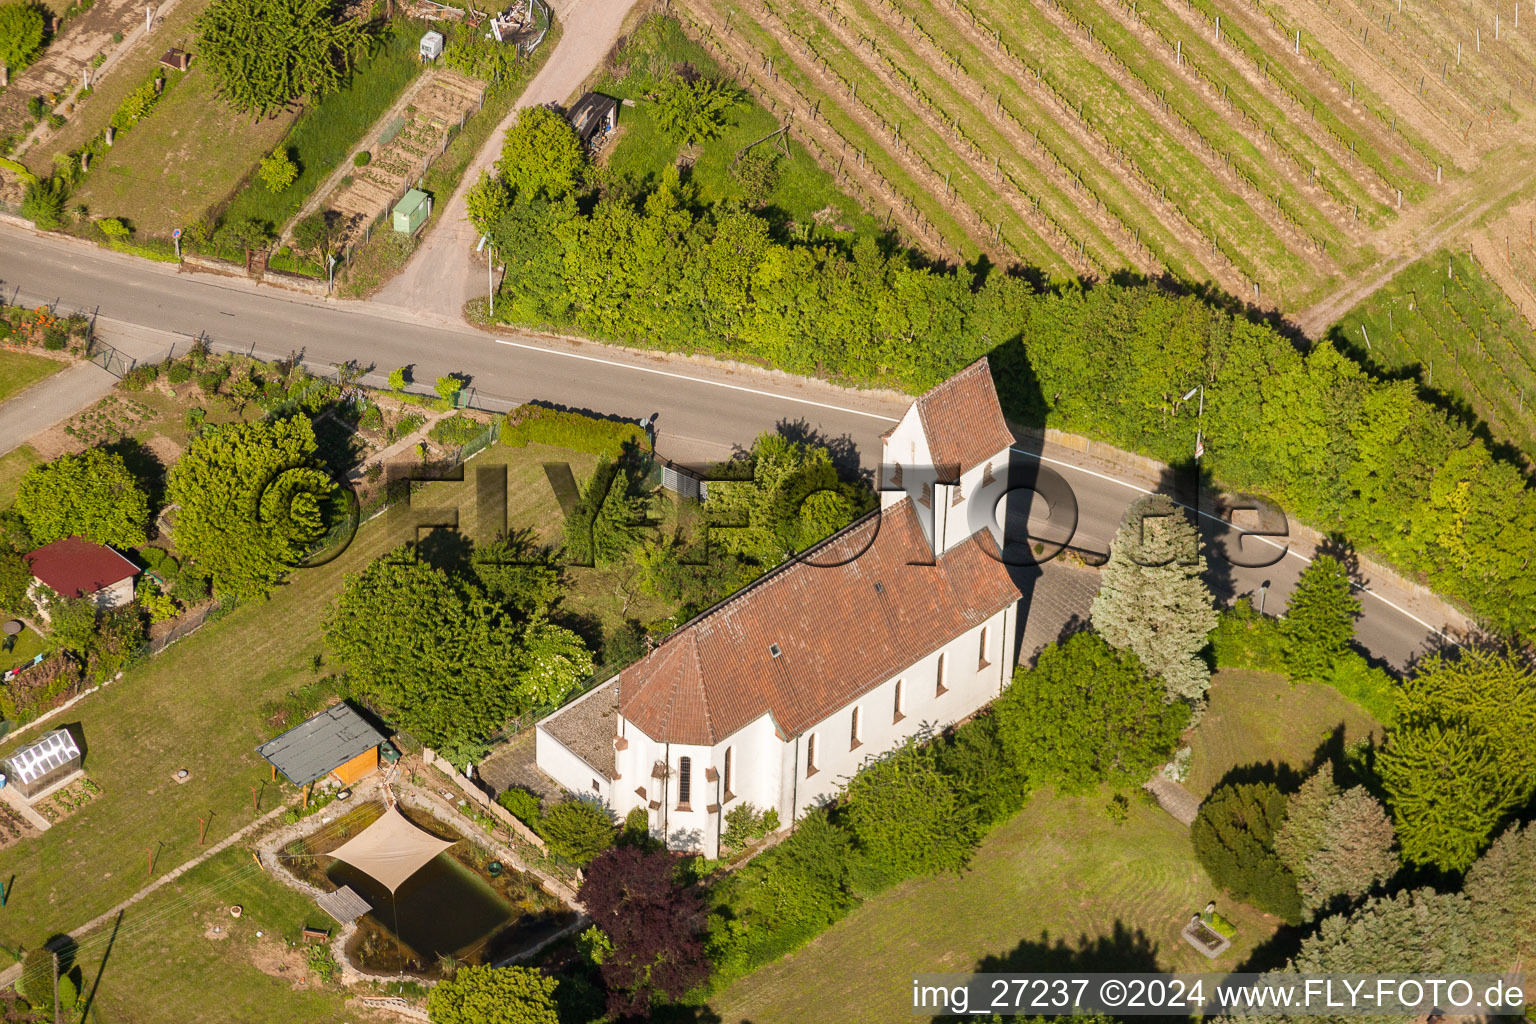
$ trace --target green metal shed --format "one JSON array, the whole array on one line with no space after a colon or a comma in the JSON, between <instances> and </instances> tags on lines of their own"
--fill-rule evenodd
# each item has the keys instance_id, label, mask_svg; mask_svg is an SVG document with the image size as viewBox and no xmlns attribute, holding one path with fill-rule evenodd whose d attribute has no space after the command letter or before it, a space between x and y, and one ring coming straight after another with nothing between
<instances>
[{"instance_id":1,"label":"green metal shed","mask_svg":"<svg viewBox=\"0 0 1536 1024\"><path fill-rule=\"evenodd\" d=\"M430 198L426 193L416 189L408 190L394 208L392 219L394 231L412 235L427 219L430 208Z\"/></svg>"}]
</instances>

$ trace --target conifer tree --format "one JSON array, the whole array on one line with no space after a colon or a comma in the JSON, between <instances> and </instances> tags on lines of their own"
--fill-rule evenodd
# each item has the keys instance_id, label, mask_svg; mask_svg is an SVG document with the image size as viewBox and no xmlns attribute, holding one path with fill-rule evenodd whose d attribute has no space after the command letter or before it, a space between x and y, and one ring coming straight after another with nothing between
<instances>
[{"instance_id":1,"label":"conifer tree","mask_svg":"<svg viewBox=\"0 0 1536 1024\"><path fill-rule=\"evenodd\" d=\"M1201 577L1206 567L1196 530L1179 506L1164 495L1150 495L1132 504L1115 537L1090 614L1095 628L1112 646L1133 651L1148 670L1161 677L1171 696L1191 700L1201 699L1209 686L1209 668L1199 656L1218 620L1209 590Z\"/></svg>"},{"instance_id":2,"label":"conifer tree","mask_svg":"<svg viewBox=\"0 0 1536 1024\"><path fill-rule=\"evenodd\" d=\"M1282 629L1286 644L1285 657L1294 679L1319 680L1325 678L1334 664L1348 649L1354 635L1354 623L1360 612L1360 601L1353 595L1347 570L1342 562L1330 555L1318 555L1301 574L1288 606Z\"/></svg>"}]
</instances>

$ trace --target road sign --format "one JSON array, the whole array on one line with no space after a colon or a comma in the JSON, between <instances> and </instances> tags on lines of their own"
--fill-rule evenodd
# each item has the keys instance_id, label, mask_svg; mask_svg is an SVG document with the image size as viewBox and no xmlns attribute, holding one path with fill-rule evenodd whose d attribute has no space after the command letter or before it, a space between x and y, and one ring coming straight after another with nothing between
<instances>
[{"instance_id":1,"label":"road sign","mask_svg":"<svg viewBox=\"0 0 1536 1024\"><path fill-rule=\"evenodd\" d=\"M182 229L178 228L174 229L172 234L173 240L179 240L182 235Z\"/></svg>"}]
</instances>

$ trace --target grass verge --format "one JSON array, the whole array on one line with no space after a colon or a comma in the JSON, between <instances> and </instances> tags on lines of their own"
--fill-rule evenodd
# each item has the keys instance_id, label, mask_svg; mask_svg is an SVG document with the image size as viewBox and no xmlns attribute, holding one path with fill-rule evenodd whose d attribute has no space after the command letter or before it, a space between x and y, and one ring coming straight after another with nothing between
<instances>
[{"instance_id":1,"label":"grass verge","mask_svg":"<svg viewBox=\"0 0 1536 1024\"><path fill-rule=\"evenodd\" d=\"M62 361L20 352L0 351L0 401L3 401L62 370L68 365Z\"/></svg>"}]
</instances>

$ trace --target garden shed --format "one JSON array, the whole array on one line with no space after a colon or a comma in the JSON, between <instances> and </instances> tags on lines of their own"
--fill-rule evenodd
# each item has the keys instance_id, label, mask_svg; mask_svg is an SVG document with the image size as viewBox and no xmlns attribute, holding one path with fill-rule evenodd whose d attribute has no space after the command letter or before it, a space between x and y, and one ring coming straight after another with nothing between
<instances>
[{"instance_id":1,"label":"garden shed","mask_svg":"<svg viewBox=\"0 0 1536 1024\"><path fill-rule=\"evenodd\" d=\"M12 788L29 801L54 790L81 770L83 753L72 733L65 727L47 733L34 743L18 750L0 764L0 771L5 777L5 785Z\"/></svg>"},{"instance_id":2,"label":"garden shed","mask_svg":"<svg viewBox=\"0 0 1536 1024\"><path fill-rule=\"evenodd\" d=\"M96 544L77 536L69 536L36 549L25 555L34 579L32 593L35 599L40 585L44 585L65 598L84 598L92 600L102 609L115 608L130 602L134 595L134 577L141 571L134 563L109 546ZM45 622L49 619L45 608L38 613Z\"/></svg>"},{"instance_id":3,"label":"garden shed","mask_svg":"<svg viewBox=\"0 0 1536 1024\"><path fill-rule=\"evenodd\" d=\"M419 45L419 55L422 60L434 61L442 54L444 46L444 36L436 31L428 31L421 38Z\"/></svg>"},{"instance_id":4,"label":"garden shed","mask_svg":"<svg viewBox=\"0 0 1536 1024\"><path fill-rule=\"evenodd\" d=\"M379 747L388 737L349 705L340 702L256 748L258 753L294 784L304 786L332 774L344 785L350 785L378 768Z\"/></svg>"},{"instance_id":5,"label":"garden shed","mask_svg":"<svg viewBox=\"0 0 1536 1024\"><path fill-rule=\"evenodd\" d=\"M414 234L426 221L430 213L431 200L429 195L417 189L408 190L394 208L392 217L393 229L398 233Z\"/></svg>"},{"instance_id":6,"label":"garden shed","mask_svg":"<svg viewBox=\"0 0 1536 1024\"><path fill-rule=\"evenodd\" d=\"M618 100L613 97L593 92L586 92L574 103L568 114L568 120L583 143L592 144L595 137L611 131L616 127L619 104Z\"/></svg>"}]
</instances>

